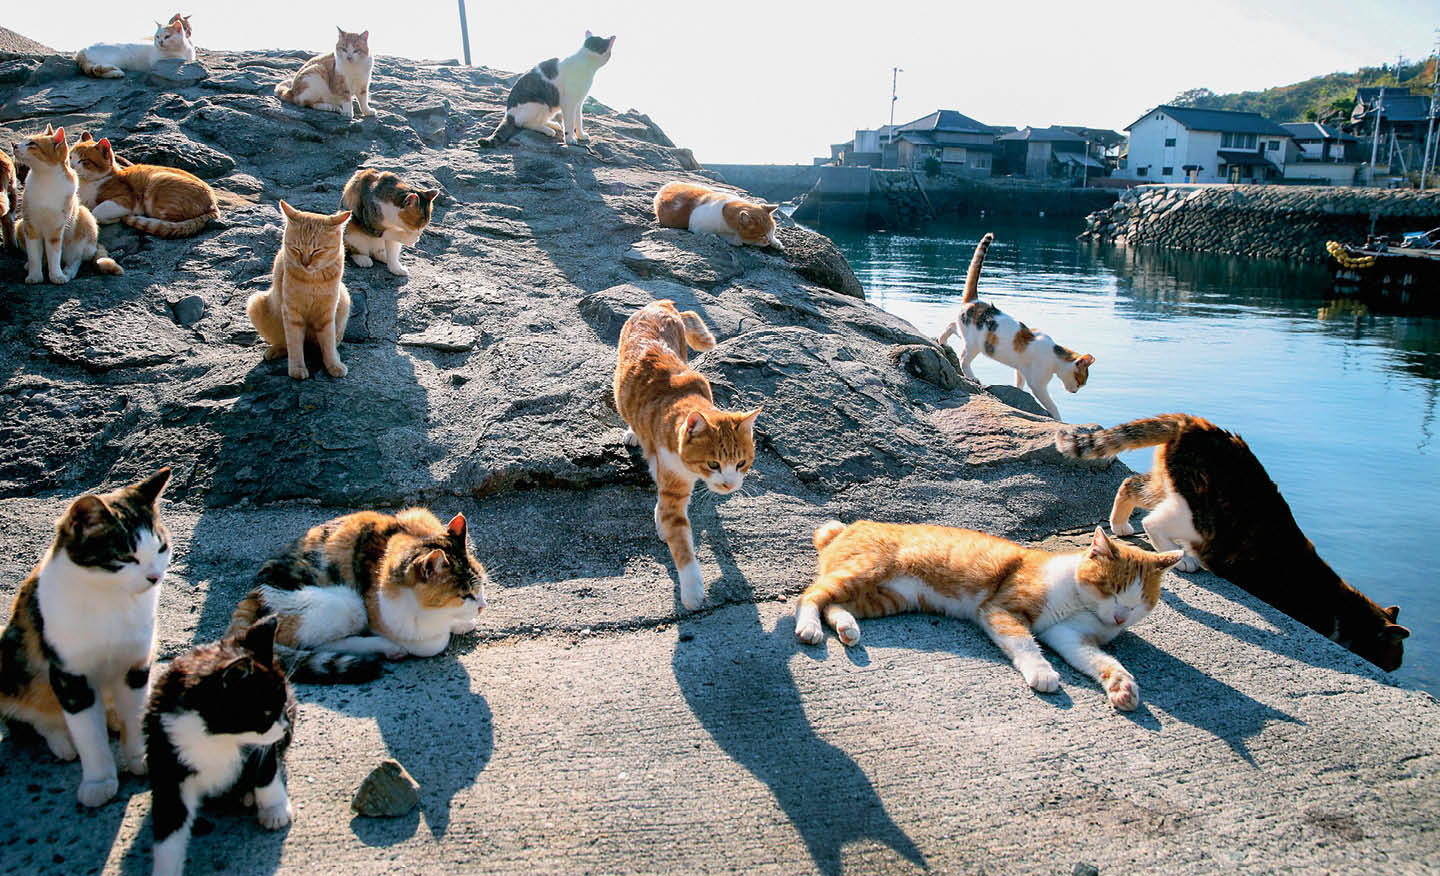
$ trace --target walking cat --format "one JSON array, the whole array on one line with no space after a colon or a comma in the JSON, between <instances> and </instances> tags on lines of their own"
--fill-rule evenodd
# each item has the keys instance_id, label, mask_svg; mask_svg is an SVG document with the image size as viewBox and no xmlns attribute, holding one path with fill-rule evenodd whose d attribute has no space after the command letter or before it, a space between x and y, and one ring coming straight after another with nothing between
<instances>
[{"instance_id":1,"label":"walking cat","mask_svg":"<svg viewBox=\"0 0 1440 876\"><path fill-rule=\"evenodd\" d=\"M260 825L274 831L291 823L294 813L285 785L284 758L294 732L298 706L284 672L274 659L273 646L277 625L273 617L215 643L202 645L176 658L160 675L146 709L144 725L152 788L153 876L181 876L193 824L204 799L233 791L253 800Z\"/></svg>"},{"instance_id":2,"label":"walking cat","mask_svg":"<svg viewBox=\"0 0 1440 876\"><path fill-rule=\"evenodd\" d=\"M90 76L102 78L123 78L126 71L148 72L157 60L164 58L180 58L186 61L195 61L196 53L192 42L188 15L183 17L176 13L167 24L156 23L156 30L150 43L98 43L85 48L76 53L75 60L81 72Z\"/></svg>"},{"instance_id":3,"label":"walking cat","mask_svg":"<svg viewBox=\"0 0 1440 876\"><path fill-rule=\"evenodd\" d=\"M1106 429L1093 425L1064 428L1055 433L1058 450L1077 458L1106 458L1134 448L1156 446L1152 471L1125 479L1117 493L1110 515L1111 530L1119 536L1133 533L1130 515L1135 507L1150 510L1142 525L1157 550L1184 549L1181 571L1207 568L1387 671L1400 668L1408 629L1397 624L1399 606L1383 608L1340 578L1321 558L1300 529L1277 486L1242 439L1201 418L1183 414L1165 414Z\"/></svg>"},{"instance_id":4,"label":"walking cat","mask_svg":"<svg viewBox=\"0 0 1440 876\"><path fill-rule=\"evenodd\" d=\"M63 127L57 130L48 125L45 132L17 143L14 148L16 159L31 169L20 198L19 217L15 230L17 242L22 243L27 253L26 283L37 284L48 278L51 283L64 284L75 278L82 263L93 260L98 271L118 276L124 272L98 241L98 227L91 213L78 199L78 177L68 163L69 151Z\"/></svg>"},{"instance_id":5,"label":"walking cat","mask_svg":"<svg viewBox=\"0 0 1440 876\"><path fill-rule=\"evenodd\" d=\"M731 194L684 182L670 182L659 191L654 200L654 212L659 223L665 227L685 229L697 234L707 232L718 236L734 245L770 246L783 251L783 247L775 237L776 227L773 216L779 206L753 203Z\"/></svg>"},{"instance_id":6,"label":"walking cat","mask_svg":"<svg viewBox=\"0 0 1440 876\"><path fill-rule=\"evenodd\" d=\"M53 755L64 761L81 758L82 777L76 799L92 808L110 800L118 789L117 769L107 733L107 707L118 717L124 766L136 776L147 772L140 723L148 691L159 585L171 559L170 537L160 514L159 497L171 473L164 467L143 481L102 494L87 494L73 501L57 522L54 542L19 587L6 628L0 635L0 718L28 723L44 738Z\"/></svg>"},{"instance_id":7,"label":"walking cat","mask_svg":"<svg viewBox=\"0 0 1440 876\"><path fill-rule=\"evenodd\" d=\"M486 607L485 587L489 579L482 564L468 551L466 518L458 513L445 526L425 508L409 508L394 516L365 510L314 527L262 566L255 587L236 608L229 631L232 635L269 616L278 615L277 652L295 667L295 680L318 682L369 680L379 673L378 657L433 656L445 649L451 636L475 630L478 613Z\"/></svg>"},{"instance_id":8,"label":"walking cat","mask_svg":"<svg viewBox=\"0 0 1440 876\"><path fill-rule=\"evenodd\" d=\"M121 168L106 137L96 141L86 131L72 149L69 161L79 178L78 196L100 224L122 221L129 226L162 238L185 237L199 232L209 220L218 216L218 205L213 191L204 181L185 170L137 163Z\"/></svg>"},{"instance_id":9,"label":"walking cat","mask_svg":"<svg viewBox=\"0 0 1440 876\"><path fill-rule=\"evenodd\" d=\"M755 456L753 428L761 408L739 414L715 408L708 380L687 365L688 351L713 349L717 341L694 311L678 312L671 300L658 300L633 313L622 329L613 386L616 408L629 427L625 443L641 448L659 492L653 515L658 534L668 545L678 575L681 601L687 610L697 610L704 601L704 587L686 509L696 480L703 480L710 491L724 495L739 490Z\"/></svg>"},{"instance_id":10,"label":"walking cat","mask_svg":"<svg viewBox=\"0 0 1440 876\"><path fill-rule=\"evenodd\" d=\"M298 211L282 199L279 206L286 219L281 247L273 263L271 289L251 295L247 303L247 313L258 334L271 345L263 356L267 361L287 356L289 376L301 380L310 377L304 358L305 341L314 340L319 347L326 370L333 377L343 377L349 372L338 356L337 342L344 334L352 302L342 280L344 263L343 226L351 215L348 211L327 215Z\"/></svg>"},{"instance_id":11,"label":"walking cat","mask_svg":"<svg viewBox=\"0 0 1440 876\"><path fill-rule=\"evenodd\" d=\"M491 147L505 143L521 130L527 128L562 140L571 145L589 142L583 123L583 106L597 71L609 61L616 37L598 37L587 31L584 43L576 53L564 59L552 58L542 62L518 79L507 98L505 118L490 135L479 140L480 146ZM562 116L559 124L553 119L557 112Z\"/></svg>"},{"instance_id":12,"label":"walking cat","mask_svg":"<svg viewBox=\"0 0 1440 876\"><path fill-rule=\"evenodd\" d=\"M1060 414L1046 387L1052 376L1058 375L1067 392L1075 393L1088 382L1088 372L1095 359L1091 354L1079 355L1060 345L1043 332L1034 331L988 303L977 300L979 276L986 252L994 238L988 232L978 244L968 272L962 305L954 322L947 326L937 341L943 346L953 333L962 339L961 369L966 379L977 380L970 364L981 352L1001 363L1016 368L1016 388L1027 387L1053 419L1060 420Z\"/></svg>"},{"instance_id":13,"label":"walking cat","mask_svg":"<svg viewBox=\"0 0 1440 876\"><path fill-rule=\"evenodd\" d=\"M370 267L375 259L383 259L390 274L408 278L410 272L400 264L399 258L402 245L414 245L431 219L434 201L439 190L417 191L406 185L393 173L367 168L355 172L343 189L340 206L352 214L344 235L345 246L355 264L362 267Z\"/></svg>"},{"instance_id":14,"label":"walking cat","mask_svg":"<svg viewBox=\"0 0 1440 876\"><path fill-rule=\"evenodd\" d=\"M0 149L0 250L19 245L15 233L15 220L19 204L16 169L5 149Z\"/></svg>"},{"instance_id":15,"label":"walking cat","mask_svg":"<svg viewBox=\"0 0 1440 876\"><path fill-rule=\"evenodd\" d=\"M334 52L317 56L307 61L289 82L283 81L275 86L274 93L277 98L301 106L338 113L354 120L354 102L358 102L361 116L375 115L369 104L369 87L373 64L368 45L368 30L358 33L348 33L337 27L339 35Z\"/></svg>"},{"instance_id":16,"label":"walking cat","mask_svg":"<svg viewBox=\"0 0 1440 876\"><path fill-rule=\"evenodd\" d=\"M816 529L813 537L820 563L812 584L802 594L796 612L796 636L811 645L823 640L822 616L847 646L861 638L856 617L877 617L917 610L967 618L978 624L1009 658L1031 688L1043 693L1059 690L1059 676L1040 651L1036 638L1053 648L1073 666L1100 683L1113 707L1130 711L1139 705L1139 691L1133 676L1114 658L1098 648L1144 618L1157 605L1163 571L1181 560L1181 552L1154 554L1111 540L1097 527L1088 550L1057 555L970 530L928 525L899 525L863 520L848 525L832 520Z\"/></svg>"}]
</instances>

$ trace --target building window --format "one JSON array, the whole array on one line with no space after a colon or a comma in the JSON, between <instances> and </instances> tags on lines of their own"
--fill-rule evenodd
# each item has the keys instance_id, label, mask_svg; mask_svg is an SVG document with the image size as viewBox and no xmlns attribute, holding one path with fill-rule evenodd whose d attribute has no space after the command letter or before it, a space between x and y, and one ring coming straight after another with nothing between
<instances>
[{"instance_id":1,"label":"building window","mask_svg":"<svg viewBox=\"0 0 1440 876\"><path fill-rule=\"evenodd\" d=\"M1176 144L1176 138L1166 138L1164 142L1164 147L1174 147Z\"/></svg>"},{"instance_id":2,"label":"building window","mask_svg":"<svg viewBox=\"0 0 1440 876\"><path fill-rule=\"evenodd\" d=\"M1280 147L1280 142L1273 140L1268 142L1268 149L1271 151L1278 151Z\"/></svg>"},{"instance_id":3,"label":"building window","mask_svg":"<svg viewBox=\"0 0 1440 876\"><path fill-rule=\"evenodd\" d=\"M1222 133L1221 148L1231 148L1233 145L1233 141L1234 135L1230 133Z\"/></svg>"},{"instance_id":4,"label":"building window","mask_svg":"<svg viewBox=\"0 0 1440 876\"><path fill-rule=\"evenodd\" d=\"M1136 168L1136 173L1137 177L1143 177L1148 176L1148 166L1144 167L1140 167Z\"/></svg>"},{"instance_id":5,"label":"building window","mask_svg":"<svg viewBox=\"0 0 1440 876\"><path fill-rule=\"evenodd\" d=\"M1173 175L1173 167L1166 166L1168 167L1162 167L1161 175L1168 177Z\"/></svg>"}]
</instances>

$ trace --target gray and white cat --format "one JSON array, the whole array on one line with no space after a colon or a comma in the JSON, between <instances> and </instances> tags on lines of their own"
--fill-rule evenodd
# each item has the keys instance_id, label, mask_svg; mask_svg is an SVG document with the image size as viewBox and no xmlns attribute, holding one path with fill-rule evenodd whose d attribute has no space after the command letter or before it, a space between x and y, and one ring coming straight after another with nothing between
<instances>
[{"instance_id":1,"label":"gray and white cat","mask_svg":"<svg viewBox=\"0 0 1440 876\"><path fill-rule=\"evenodd\" d=\"M571 145L590 141L583 127L583 105L592 85L596 71L610 60L615 37L597 37L587 30L584 44L576 53L562 60L554 58L542 62L517 81L508 98L505 118L492 134L479 140L480 146L493 147L506 142L522 129L527 128L560 139ZM553 119L557 112L562 116L559 124Z\"/></svg>"}]
</instances>

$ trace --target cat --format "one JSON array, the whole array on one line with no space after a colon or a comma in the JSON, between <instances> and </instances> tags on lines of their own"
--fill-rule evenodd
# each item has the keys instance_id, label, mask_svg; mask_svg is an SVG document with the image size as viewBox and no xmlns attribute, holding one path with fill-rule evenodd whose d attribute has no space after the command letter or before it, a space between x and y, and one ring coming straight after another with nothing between
<instances>
[{"instance_id":1,"label":"cat","mask_svg":"<svg viewBox=\"0 0 1440 876\"><path fill-rule=\"evenodd\" d=\"M304 359L305 340L314 340L319 347L326 370L332 377L344 377L349 369L339 358L337 343L344 334L352 302L342 279L344 264L343 227L351 215L348 210L328 215L298 211L282 199L279 206L286 219L281 247L273 262L271 289L251 295L247 303L247 313L258 334L271 345L263 356L267 361L287 356L289 376L298 380L310 377Z\"/></svg>"},{"instance_id":2,"label":"cat","mask_svg":"<svg viewBox=\"0 0 1440 876\"><path fill-rule=\"evenodd\" d=\"M735 245L770 246L783 251L784 247L775 237L776 227L773 216L778 206L750 202L731 194L684 182L672 182L665 185L654 198L654 214L663 227L686 229L696 234L709 232Z\"/></svg>"},{"instance_id":3,"label":"cat","mask_svg":"<svg viewBox=\"0 0 1440 876\"><path fill-rule=\"evenodd\" d=\"M83 776L76 795L82 805L96 808L111 799L118 790L117 771L107 732L107 707L118 717L124 766L136 776L147 772L140 722L148 692L159 586L171 557L171 540L158 508L171 469L164 468L138 483L101 494L87 494L73 501L57 522L54 542L18 589L8 625L0 635L0 718L31 724L57 758L66 761L79 757Z\"/></svg>"},{"instance_id":4,"label":"cat","mask_svg":"<svg viewBox=\"0 0 1440 876\"><path fill-rule=\"evenodd\" d=\"M408 277L410 272L400 264L399 258L402 245L414 245L431 220L434 200L438 195L438 189L417 191L404 184L395 174L367 168L356 172L345 185L341 198L341 207L352 214L344 235L345 246L355 264L361 267L370 267L375 259L383 259L390 273L400 277Z\"/></svg>"},{"instance_id":5,"label":"cat","mask_svg":"<svg viewBox=\"0 0 1440 876\"><path fill-rule=\"evenodd\" d=\"M297 703L284 671L274 658L275 619L269 618L219 642L202 645L176 658L160 675L146 709L144 725L152 788L152 824L154 840L153 876L181 876L192 827L202 801L227 792L244 793L247 801L252 797L261 826L275 831L291 823L294 813L285 785L284 758L293 736L297 713Z\"/></svg>"},{"instance_id":6,"label":"cat","mask_svg":"<svg viewBox=\"0 0 1440 876\"><path fill-rule=\"evenodd\" d=\"M583 106L597 71L610 60L616 37L596 37L588 30L582 48L565 59L552 58L542 62L521 77L512 88L507 100L505 118L490 135L479 140L480 146L491 147L505 143L522 129L531 129L573 145L590 142L583 125ZM553 120L557 112L561 114L561 123Z\"/></svg>"},{"instance_id":7,"label":"cat","mask_svg":"<svg viewBox=\"0 0 1440 876\"><path fill-rule=\"evenodd\" d=\"M8 154L0 148L0 249L19 245L15 233L15 220L19 204L16 169Z\"/></svg>"},{"instance_id":8,"label":"cat","mask_svg":"<svg viewBox=\"0 0 1440 876\"><path fill-rule=\"evenodd\" d=\"M374 62L368 47L368 30L355 34L337 28L339 35L334 52L317 56L307 61L288 83L283 80L274 87L276 98L301 106L338 113L350 120L354 119L354 103L358 102L362 117L376 114L369 104L369 86Z\"/></svg>"},{"instance_id":9,"label":"cat","mask_svg":"<svg viewBox=\"0 0 1440 876\"><path fill-rule=\"evenodd\" d=\"M696 611L704 601L704 587L686 511L695 480L703 480L710 491L724 495L738 491L755 458L753 426L762 408L740 413L723 411L714 406L708 380L687 365L688 350L704 351L713 348L717 342L696 312L678 311L671 300L656 300L632 314L622 329L613 384L615 407L628 426L625 443L641 448L659 492L653 515L658 534L667 544L677 571L682 606Z\"/></svg>"},{"instance_id":10,"label":"cat","mask_svg":"<svg viewBox=\"0 0 1440 876\"><path fill-rule=\"evenodd\" d=\"M1127 477L1117 493L1110 515L1111 530L1119 536L1135 532L1128 519L1136 506L1151 511L1142 524L1153 546L1158 550L1184 549L1183 572L1207 568L1385 670L1393 671L1401 665L1408 629L1397 624L1399 606L1382 608L1339 577L1322 559L1300 529L1277 486L1242 439L1201 418L1185 414L1166 414L1104 429L1095 424L1059 429L1054 440L1061 453L1078 458L1107 458L1129 449L1156 446L1152 472Z\"/></svg>"},{"instance_id":11,"label":"cat","mask_svg":"<svg viewBox=\"0 0 1440 876\"><path fill-rule=\"evenodd\" d=\"M185 170L144 164L131 164L121 168L107 138L96 141L87 130L71 150L69 162L79 177L78 196L99 224L122 221L128 226L162 238L188 237L201 230L210 219L219 217L218 205L213 190L202 180Z\"/></svg>"},{"instance_id":12,"label":"cat","mask_svg":"<svg viewBox=\"0 0 1440 876\"><path fill-rule=\"evenodd\" d=\"M369 680L379 673L378 657L432 656L443 651L452 635L474 631L478 613L486 607L485 587L489 579L482 564L468 550L466 517L458 513L444 526L425 508L409 508L393 516L371 511L356 512L314 527L262 566L253 589L235 609L230 628L231 635L266 617L278 614L277 650L295 667L295 679L313 682Z\"/></svg>"},{"instance_id":13,"label":"cat","mask_svg":"<svg viewBox=\"0 0 1440 876\"><path fill-rule=\"evenodd\" d=\"M1098 648L1143 619L1157 605L1162 571L1181 561L1181 551L1155 554L1111 540L1097 527L1088 550L1053 554L975 531L930 525L901 525L862 520L847 525L832 519L815 530L813 537L820 563L812 584L802 593L796 612L796 637L812 645L823 640L822 616L847 646L861 638L856 617L874 617L919 610L972 619L1003 650L1031 688L1043 693L1058 691L1059 676L1040 651L1036 638L1052 647L1073 666L1100 683L1113 707L1129 711L1139 706L1139 689L1132 675L1114 658Z\"/></svg>"},{"instance_id":14,"label":"cat","mask_svg":"<svg viewBox=\"0 0 1440 876\"><path fill-rule=\"evenodd\" d=\"M90 76L102 78L123 78L126 71L146 72L150 70L156 61L165 58L180 58L186 61L195 61L196 53L190 38L191 30L188 17L182 17L177 13L167 25L156 22L156 30L150 43L98 43L85 48L76 53L75 60L81 72Z\"/></svg>"},{"instance_id":15,"label":"cat","mask_svg":"<svg viewBox=\"0 0 1440 876\"><path fill-rule=\"evenodd\" d=\"M19 217L15 231L17 243L22 242L27 254L27 284L37 284L48 278L51 283L64 284L75 278L83 262L93 260L98 271L119 276L123 271L98 241L98 227L93 215L78 199L78 177L68 163L69 151L64 130L47 126L45 133L33 136L16 144L14 150L16 159L31 169L20 198Z\"/></svg>"},{"instance_id":16,"label":"cat","mask_svg":"<svg viewBox=\"0 0 1440 876\"><path fill-rule=\"evenodd\" d=\"M1091 354L1079 355L1060 345L1043 332L1037 332L1003 313L991 304L977 300L978 280L986 252L994 238L988 232L978 244L969 268L962 305L955 321L946 327L937 342L943 346L953 333L962 339L961 370L965 377L978 382L970 364L981 352L1001 363L1015 368L1017 389L1026 386L1053 419L1060 420L1060 414L1046 387L1052 376L1058 375L1067 392L1075 393L1088 382L1088 371L1096 358Z\"/></svg>"}]
</instances>

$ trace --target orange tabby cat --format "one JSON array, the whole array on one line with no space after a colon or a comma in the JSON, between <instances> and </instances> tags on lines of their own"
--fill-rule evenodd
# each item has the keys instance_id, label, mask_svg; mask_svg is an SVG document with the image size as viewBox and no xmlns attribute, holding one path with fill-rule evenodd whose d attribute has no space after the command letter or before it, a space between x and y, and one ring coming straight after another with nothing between
<instances>
[{"instance_id":1,"label":"orange tabby cat","mask_svg":"<svg viewBox=\"0 0 1440 876\"><path fill-rule=\"evenodd\" d=\"M344 264L343 229L350 216L349 210L329 215L300 212L281 199L280 206L286 220L281 248L274 260L271 289L253 294L247 302L247 313L258 334L271 345L264 356L267 361L288 355L289 375L298 380L310 376L304 361L304 344L307 339L317 342L328 374L343 378L348 370L338 357L337 342L344 334L352 302L342 279Z\"/></svg>"},{"instance_id":2,"label":"orange tabby cat","mask_svg":"<svg viewBox=\"0 0 1440 876\"><path fill-rule=\"evenodd\" d=\"M688 230L694 233L711 233L735 245L769 246L783 251L784 247L775 237L776 227L773 215L778 206L750 202L729 193L683 182L670 182L658 192L653 202L654 213L661 226Z\"/></svg>"},{"instance_id":3,"label":"orange tabby cat","mask_svg":"<svg viewBox=\"0 0 1440 876\"><path fill-rule=\"evenodd\" d=\"M79 197L101 225L123 220L126 225L162 238L186 237L200 231L210 219L218 216L218 207L213 191L204 181L185 170L137 163L121 168L107 138L95 141L88 131L71 150L70 164L79 177Z\"/></svg>"},{"instance_id":4,"label":"orange tabby cat","mask_svg":"<svg viewBox=\"0 0 1440 876\"><path fill-rule=\"evenodd\" d=\"M823 640L822 615L847 646L861 638L856 617L875 617L918 610L972 619L1003 650L1031 687L1040 692L1058 691L1060 677L1042 654L1035 637L1051 646L1072 665L1101 683L1115 709L1132 710L1139 704L1138 686L1126 668L1098 648L1146 616L1159 600L1161 573L1181 560L1181 551L1156 554L1113 541L1098 527L1088 550L1059 554L1028 548L982 532L931 525L900 525L861 520L847 526L833 519L816 529L813 537L820 559L814 582L802 593L796 613L796 636L811 645Z\"/></svg>"},{"instance_id":5,"label":"orange tabby cat","mask_svg":"<svg viewBox=\"0 0 1440 876\"><path fill-rule=\"evenodd\" d=\"M659 491L654 516L658 534L666 541L679 576L681 602L689 611L699 608L704 598L703 584L686 509L696 480L704 480L709 490L726 495L739 489L754 457L753 426L762 409L737 414L715 408L707 379L687 365L688 350L705 351L715 346L715 339L696 312L678 312L672 301L659 299L633 314L622 329L613 386L616 408L629 427L625 442L641 447Z\"/></svg>"},{"instance_id":6,"label":"orange tabby cat","mask_svg":"<svg viewBox=\"0 0 1440 876\"><path fill-rule=\"evenodd\" d=\"M93 215L78 199L78 177L68 164L69 150L63 127L55 130L48 124L43 134L32 136L13 145L16 160L30 169L21 197L15 229L17 244L27 251L26 283L35 284L48 278L51 283L64 284L75 278L83 261L92 261L101 273L119 275L125 273L98 241L98 227Z\"/></svg>"},{"instance_id":7,"label":"orange tabby cat","mask_svg":"<svg viewBox=\"0 0 1440 876\"><path fill-rule=\"evenodd\" d=\"M339 113L352 121L354 117L354 103L358 102L362 117L375 114L369 105L369 87L373 64L368 45L368 30L357 34L338 29L339 34L334 51L312 58L306 62L290 81L277 83L273 92L277 98L301 106Z\"/></svg>"}]
</instances>

